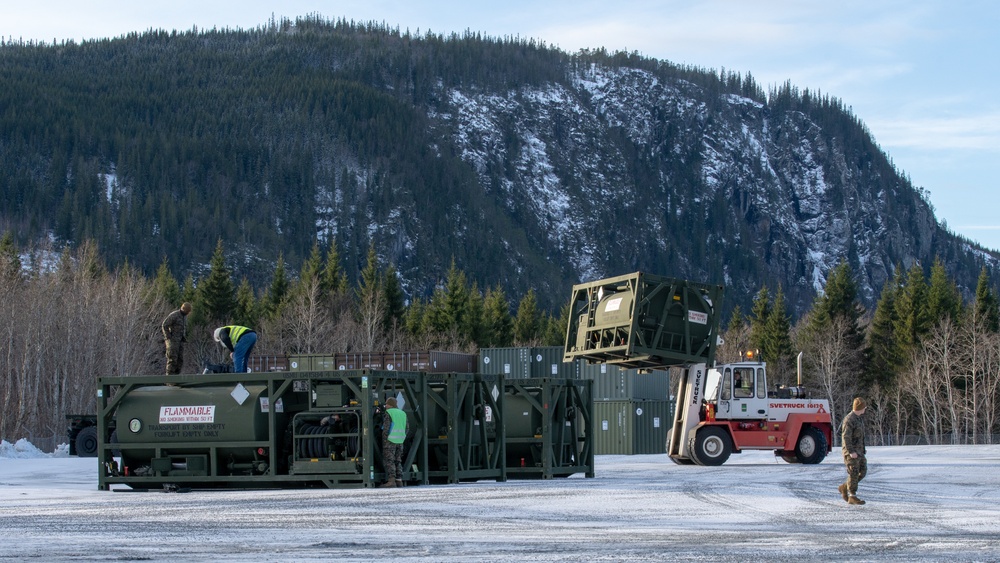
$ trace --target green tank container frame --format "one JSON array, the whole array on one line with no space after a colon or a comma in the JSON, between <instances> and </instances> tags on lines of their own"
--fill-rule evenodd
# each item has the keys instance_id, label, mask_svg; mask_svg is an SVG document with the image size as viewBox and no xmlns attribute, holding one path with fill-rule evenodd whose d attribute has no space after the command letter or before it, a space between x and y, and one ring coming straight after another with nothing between
<instances>
[{"instance_id":1,"label":"green tank container frame","mask_svg":"<svg viewBox=\"0 0 1000 563\"><path fill-rule=\"evenodd\" d=\"M504 379L504 414L506 457L506 475L508 479L548 479L582 473L587 477L594 477L594 450L592 416L593 404L592 381L555 378L533 378L529 379Z\"/></svg>"},{"instance_id":2,"label":"green tank container frame","mask_svg":"<svg viewBox=\"0 0 1000 563\"><path fill-rule=\"evenodd\" d=\"M421 404L423 377L421 373L362 371L346 372L255 373L170 376L106 377L98 378L99 489L106 490L116 483L139 489L164 486L244 488L306 486L349 487L373 487L384 481L380 443L381 405L388 396L405 398L408 424L403 482L426 483L425 443ZM343 424L320 426L323 417L341 416ZM117 425L116 436L109 435L108 427Z\"/></svg>"},{"instance_id":3,"label":"green tank container frame","mask_svg":"<svg viewBox=\"0 0 1000 563\"><path fill-rule=\"evenodd\" d=\"M425 373L424 399L427 441L426 474L431 483L455 483L484 479L507 480L504 470L505 450L503 412L504 397L502 379L498 375Z\"/></svg>"},{"instance_id":4,"label":"green tank container frame","mask_svg":"<svg viewBox=\"0 0 1000 563\"><path fill-rule=\"evenodd\" d=\"M167 488L209 488L376 487L385 481L381 444L382 404L392 396L409 417L402 475L396 478L409 485L463 482L484 479L507 480L513 471L520 478L546 478L581 473L594 477L593 445L590 437L592 400L589 382L558 379L508 381L497 375L356 370L352 371L234 373L201 375L102 377L97 379L98 488L104 491L121 484L136 490ZM531 416L532 427L511 436L504 418L508 400ZM508 467L511 446L518 454L517 467ZM530 460L521 468L520 457Z\"/></svg>"},{"instance_id":5,"label":"green tank container frame","mask_svg":"<svg viewBox=\"0 0 1000 563\"><path fill-rule=\"evenodd\" d=\"M718 336L719 313L723 295L723 287L638 272L573 286L564 357L566 362L581 358L593 363L606 363L628 368L655 369L699 363L711 364L714 360Z\"/></svg>"}]
</instances>

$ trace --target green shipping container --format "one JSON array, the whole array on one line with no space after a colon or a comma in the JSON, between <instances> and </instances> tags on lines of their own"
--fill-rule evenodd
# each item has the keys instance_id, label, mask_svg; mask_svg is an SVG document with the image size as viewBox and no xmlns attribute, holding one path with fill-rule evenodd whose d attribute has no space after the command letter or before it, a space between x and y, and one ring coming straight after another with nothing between
<instances>
[{"instance_id":1,"label":"green shipping container","mask_svg":"<svg viewBox=\"0 0 1000 563\"><path fill-rule=\"evenodd\" d=\"M640 454L666 454L666 443L670 426L672 405L668 400L634 400L632 401L594 401L594 440L595 454L631 455Z\"/></svg>"},{"instance_id":2,"label":"green shipping container","mask_svg":"<svg viewBox=\"0 0 1000 563\"><path fill-rule=\"evenodd\" d=\"M562 347L554 347L532 347L488 348L481 350L479 360L479 373L487 374L502 375L507 378L521 379L532 378L553 378L578 379L576 362L564 362Z\"/></svg>"},{"instance_id":3,"label":"green shipping container","mask_svg":"<svg viewBox=\"0 0 1000 563\"><path fill-rule=\"evenodd\" d=\"M667 400L670 396L670 372L665 370L653 370L648 373L634 368L623 369L613 364L591 364L584 360L578 360L578 370L581 379L594 380L593 391L595 401L621 400Z\"/></svg>"}]
</instances>

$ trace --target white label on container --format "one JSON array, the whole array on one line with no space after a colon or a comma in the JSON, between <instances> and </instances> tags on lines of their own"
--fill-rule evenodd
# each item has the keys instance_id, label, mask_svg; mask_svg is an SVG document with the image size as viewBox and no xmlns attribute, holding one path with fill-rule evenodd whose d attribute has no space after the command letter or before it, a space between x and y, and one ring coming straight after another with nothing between
<instances>
[{"instance_id":1,"label":"white label on container","mask_svg":"<svg viewBox=\"0 0 1000 563\"><path fill-rule=\"evenodd\" d=\"M556 364L551 364L551 374L554 375L558 375L558 365Z\"/></svg>"},{"instance_id":2,"label":"white label on container","mask_svg":"<svg viewBox=\"0 0 1000 563\"><path fill-rule=\"evenodd\" d=\"M653 422L653 427L655 428L659 428L660 426L660 417L654 417Z\"/></svg>"},{"instance_id":3,"label":"white label on container","mask_svg":"<svg viewBox=\"0 0 1000 563\"><path fill-rule=\"evenodd\" d=\"M604 431L608 431L609 429L609 425L607 420L602 420L602 430Z\"/></svg>"},{"instance_id":4,"label":"white label on container","mask_svg":"<svg viewBox=\"0 0 1000 563\"><path fill-rule=\"evenodd\" d=\"M707 313L689 310L688 315L688 320L691 322L704 325L707 325L708 319Z\"/></svg>"},{"instance_id":5,"label":"white label on container","mask_svg":"<svg viewBox=\"0 0 1000 563\"><path fill-rule=\"evenodd\" d=\"M159 419L159 424L203 423L213 423L214 419L215 405L205 405L203 406L161 406L160 410Z\"/></svg>"},{"instance_id":6,"label":"white label on container","mask_svg":"<svg viewBox=\"0 0 1000 563\"><path fill-rule=\"evenodd\" d=\"M637 408L636 410L636 414L637 416L641 416L643 413L643 412L642 408Z\"/></svg>"},{"instance_id":7,"label":"white label on container","mask_svg":"<svg viewBox=\"0 0 1000 563\"><path fill-rule=\"evenodd\" d=\"M266 413L269 412L269 401L268 397L263 396L259 398L260 402L261 410L262 413Z\"/></svg>"},{"instance_id":8,"label":"white label on container","mask_svg":"<svg viewBox=\"0 0 1000 563\"><path fill-rule=\"evenodd\" d=\"M605 312L615 311L619 310L623 299L622 297L617 297L619 298L609 299L607 302L605 308Z\"/></svg>"}]
</instances>

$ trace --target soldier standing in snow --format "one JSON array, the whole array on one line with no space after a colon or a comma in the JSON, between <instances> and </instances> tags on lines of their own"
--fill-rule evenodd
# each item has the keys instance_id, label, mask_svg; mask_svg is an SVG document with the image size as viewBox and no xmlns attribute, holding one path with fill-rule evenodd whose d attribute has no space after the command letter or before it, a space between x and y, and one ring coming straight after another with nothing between
<instances>
[{"instance_id":1,"label":"soldier standing in snow","mask_svg":"<svg viewBox=\"0 0 1000 563\"><path fill-rule=\"evenodd\" d=\"M864 422L862 418L866 410L866 404L863 398L858 397L853 400L853 410L842 421L842 449L844 460L848 475L847 481L840 485L838 489L843 499L850 504L862 505L866 502L858 498L856 494L859 482L865 477L867 470Z\"/></svg>"}]
</instances>

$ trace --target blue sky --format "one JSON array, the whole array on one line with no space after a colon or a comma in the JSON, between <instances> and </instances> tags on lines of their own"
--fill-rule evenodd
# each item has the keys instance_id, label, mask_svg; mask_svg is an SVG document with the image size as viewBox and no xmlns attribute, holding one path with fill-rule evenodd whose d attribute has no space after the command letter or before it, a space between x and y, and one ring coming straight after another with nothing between
<instances>
[{"instance_id":1,"label":"blue sky","mask_svg":"<svg viewBox=\"0 0 1000 563\"><path fill-rule=\"evenodd\" d=\"M759 0L621 0L614 2L551 0L544 2L513 0L501 2L398 0L325 1L287 0L272 2L253 0L215 2L178 0L169 3L110 0L80 2L37 0L33 2L4 2L0 10L0 37L41 41L112 37L147 29L253 28L271 19L318 13L325 17L383 22L404 29L445 33L471 30L490 35L536 38L571 52L586 47L636 51L643 55L704 68L749 72L765 87L786 82L839 98L866 124L878 143L914 184L927 190L939 220L945 221L951 230L994 249L1000 249L1000 53L1000 1L846 0L834 2Z\"/></svg>"}]
</instances>

